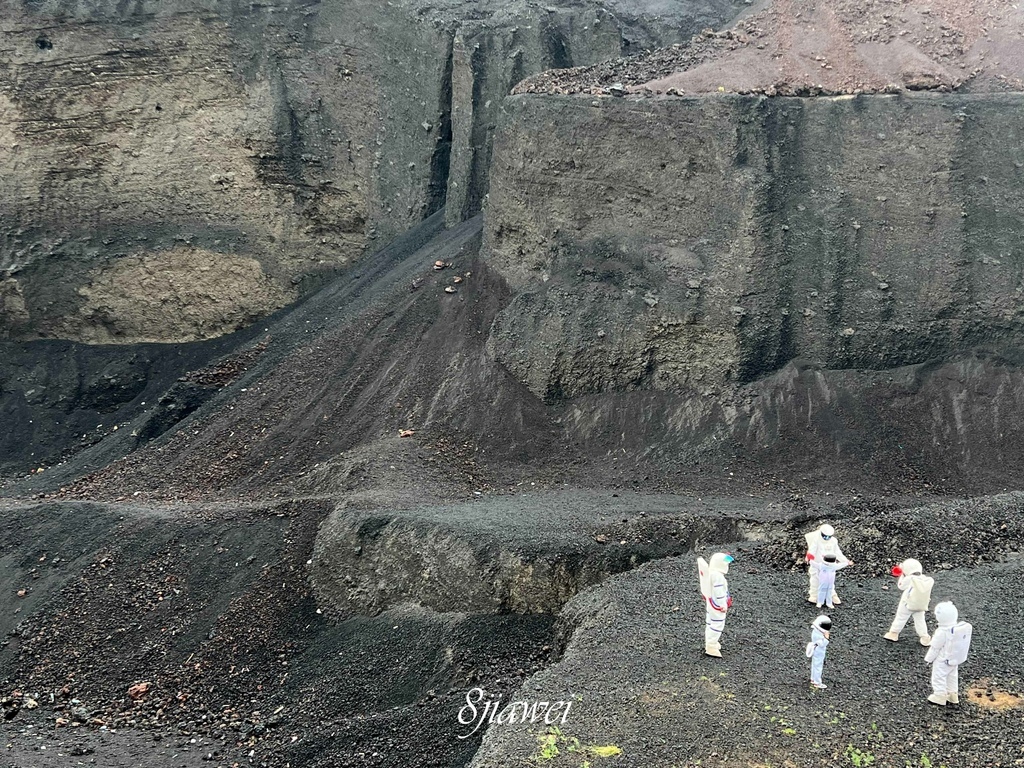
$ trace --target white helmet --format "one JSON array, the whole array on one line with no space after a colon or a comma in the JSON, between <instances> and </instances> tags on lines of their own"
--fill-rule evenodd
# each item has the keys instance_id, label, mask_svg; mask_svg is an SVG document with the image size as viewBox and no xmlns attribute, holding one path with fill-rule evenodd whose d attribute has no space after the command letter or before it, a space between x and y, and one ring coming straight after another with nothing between
<instances>
[{"instance_id":1,"label":"white helmet","mask_svg":"<svg viewBox=\"0 0 1024 768\"><path fill-rule=\"evenodd\" d=\"M830 631L832 626L832 620L827 615L820 615L813 621L812 627L816 628L823 631Z\"/></svg>"},{"instance_id":2,"label":"white helmet","mask_svg":"<svg viewBox=\"0 0 1024 768\"><path fill-rule=\"evenodd\" d=\"M823 538L827 537L831 537L835 535L835 531L833 527L828 524L824 524L819 527L819 533Z\"/></svg>"},{"instance_id":3,"label":"white helmet","mask_svg":"<svg viewBox=\"0 0 1024 768\"><path fill-rule=\"evenodd\" d=\"M731 554L718 552L712 555L709 564L709 569L715 571L725 574L728 573L729 565L734 559Z\"/></svg>"},{"instance_id":4,"label":"white helmet","mask_svg":"<svg viewBox=\"0 0 1024 768\"><path fill-rule=\"evenodd\" d=\"M957 623L958 619L958 610L952 602L944 601L935 606L934 613L940 627L951 627Z\"/></svg>"},{"instance_id":5,"label":"white helmet","mask_svg":"<svg viewBox=\"0 0 1024 768\"><path fill-rule=\"evenodd\" d=\"M921 564L918 560L911 558L902 561L899 567L904 575L921 575L923 572L923 568Z\"/></svg>"}]
</instances>

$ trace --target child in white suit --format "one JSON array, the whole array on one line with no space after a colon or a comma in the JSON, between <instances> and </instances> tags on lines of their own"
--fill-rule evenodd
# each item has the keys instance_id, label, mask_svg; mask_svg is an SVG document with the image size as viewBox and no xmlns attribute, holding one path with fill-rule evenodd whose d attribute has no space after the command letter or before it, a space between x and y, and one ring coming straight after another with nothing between
<instances>
[{"instance_id":1,"label":"child in white suit","mask_svg":"<svg viewBox=\"0 0 1024 768\"><path fill-rule=\"evenodd\" d=\"M935 606L935 616L939 625L932 637L925 661L932 664L931 682L933 691L928 698L929 703L944 706L948 703L958 704L958 666L966 660L969 650L973 628L970 623L958 621L958 610L952 602L942 602Z\"/></svg>"},{"instance_id":2,"label":"child in white suit","mask_svg":"<svg viewBox=\"0 0 1024 768\"><path fill-rule=\"evenodd\" d=\"M824 554L819 566L818 577L818 589L816 607L820 608L824 605L831 609L834 607L836 572L848 564L847 562L840 562L834 553Z\"/></svg>"},{"instance_id":3,"label":"child in white suit","mask_svg":"<svg viewBox=\"0 0 1024 768\"><path fill-rule=\"evenodd\" d=\"M812 632L811 641L806 648L806 655L811 658L810 682L813 687L824 690L828 686L822 682L822 672L832 625L831 619L827 616L821 615L816 618L812 625Z\"/></svg>"}]
</instances>

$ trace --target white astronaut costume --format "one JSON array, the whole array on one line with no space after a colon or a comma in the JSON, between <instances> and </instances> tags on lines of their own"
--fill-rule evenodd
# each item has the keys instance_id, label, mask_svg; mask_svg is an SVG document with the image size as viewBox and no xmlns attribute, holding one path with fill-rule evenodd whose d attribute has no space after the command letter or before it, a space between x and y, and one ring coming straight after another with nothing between
<instances>
[{"instance_id":1,"label":"white astronaut costume","mask_svg":"<svg viewBox=\"0 0 1024 768\"><path fill-rule=\"evenodd\" d=\"M912 616L914 621L914 627L921 645L928 646L931 640L924 615L928 608L934 579L924 575L921 563L914 559L907 559L892 569L892 574L898 578L897 586L902 593L895 618L884 638L893 642L898 641L899 635Z\"/></svg>"},{"instance_id":2,"label":"white astronaut costume","mask_svg":"<svg viewBox=\"0 0 1024 768\"><path fill-rule=\"evenodd\" d=\"M824 605L831 609L835 607L832 595L835 595L836 572L846 565L838 563L834 555L826 553L819 564L818 575L818 587L816 607L820 608Z\"/></svg>"},{"instance_id":3,"label":"white astronaut costume","mask_svg":"<svg viewBox=\"0 0 1024 768\"><path fill-rule=\"evenodd\" d=\"M805 534L807 549L806 557L809 567L809 582L808 601L817 604L819 584L819 567L825 554L833 554L840 568L852 564L843 554L835 537L835 531L831 525L823 524L816 530ZM833 588L831 596L833 604L838 605L842 602Z\"/></svg>"},{"instance_id":4,"label":"white astronaut costume","mask_svg":"<svg viewBox=\"0 0 1024 768\"><path fill-rule=\"evenodd\" d=\"M726 553L716 553L711 556L710 563L701 558L697 559L701 593L705 601L706 607L705 653L710 656L721 657L720 638L725 625L727 611L732 602L725 576L734 557Z\"/></svg>"},{"instance_id":5,"label":"white astronaut costume","mask_svg":"<svg viewBox=\"0 0 1024 768\"><path fill-rule=\"evenodd\" d=\"M824 690L828 686L822 682L822 675L832 624L831 620L828 616L819 615L812 624L812 632L811 641L806 648L806 654L811 660L810 682L813 687Z\"/></svg>"},{"instance_id":6,"label":"white astronaut costume","mask_svg":"<svg viewBox=\"0 0 1024 768\"><path fill-rule=\"evenodd\" d=\"M973 628L970 623L958 621L958 610L952 602L943 602L936 605L934 613L939 625L932 638L924 661L932 664L931 682L933 691L927 700L931 703L942 706L948 703L958 704L958 666L966 660L969 650Z\"/></svg>"}]
</instances>

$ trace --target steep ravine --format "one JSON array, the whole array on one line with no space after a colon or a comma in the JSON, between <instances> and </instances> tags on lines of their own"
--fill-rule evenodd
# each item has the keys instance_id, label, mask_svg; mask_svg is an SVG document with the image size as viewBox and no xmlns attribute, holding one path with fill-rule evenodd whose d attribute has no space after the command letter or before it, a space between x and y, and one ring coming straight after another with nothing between
<instances>
[{"instance_id":1,"label":"steep ravine","mask_svg":"<svg viewBox=\"0 0 1024 768\"><path fill-rule=\"evenodd\" d=\"M69 753L111 766L256 765L264 768L348 766L466 765L480 741L450 738L450 712L457 707L457 688L479 684L501 691L545 665L556 651L552 616L437 614L412 608L327 621L311 598L307 567L317 523L330 504L315 499L270 506L3 503L0 518L0 684L3 688L3 764L43 768L65 763ZM26 695L41 706L26 705Z\"/></svg>"}]
</instances>

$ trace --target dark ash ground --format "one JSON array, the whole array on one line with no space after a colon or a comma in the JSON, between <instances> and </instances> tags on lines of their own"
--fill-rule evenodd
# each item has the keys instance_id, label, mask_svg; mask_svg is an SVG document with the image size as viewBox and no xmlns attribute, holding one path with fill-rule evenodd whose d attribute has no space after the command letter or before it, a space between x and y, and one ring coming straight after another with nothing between
<instances>
[{"instance_id":1,"label":"dark ash ground","mask_svg":"<svg viewBox=\"0 0 1024 768\"><path fill-rule=\"evenodd\" d=\"M1022 497L991 482L998 470L960 472L912 456L874 475L853 463L825 463L817 475L785 469L815 465L815 444L793 439L775 462L756 461L734 442L680 460L579 444L563 419L564 405L539 401L488 356L485 332L510 291L478 256L479 221L443 233L436 217L356 272L249 334L161 369L166 395L114 383L92 399L118 416L117 429L72 451L63 432L33 444L46 461L10 463L0 519L0 675L6 722L0 727L1 764L15 766L584 766L750 765L1006 766L1023 760L1019 707L996 709L965 695L960 708L927 709L928 672L917 645L880 640L897 602L887 568L914 555L937 577L936 596L953 598L976 628L975 650L961 678L1016 705L1024 688L1022 653ZM809 691L802 651L815 611L803 601L801 533L823 517L834 523L855 566L840 575L844 597L826 667L827 692ZM574 699L557 757L542 758L538 727L493 726L484 739L458 740L457 714L468 689L478 686L505 698ZM693 555L729 547L739 555L730 577L736 599L721 661L704 658ZM866 425L851 440L890 439L898 424ZM397 597L382 574L416 585ZM105 420L78 397L78 419ZM600 758L583 747L613 745L622 753ZM455 273L463 277L456 295L442 292ZM128 689L145 681L150 687L133 699Z\"/></svg>"}]
</instances>

